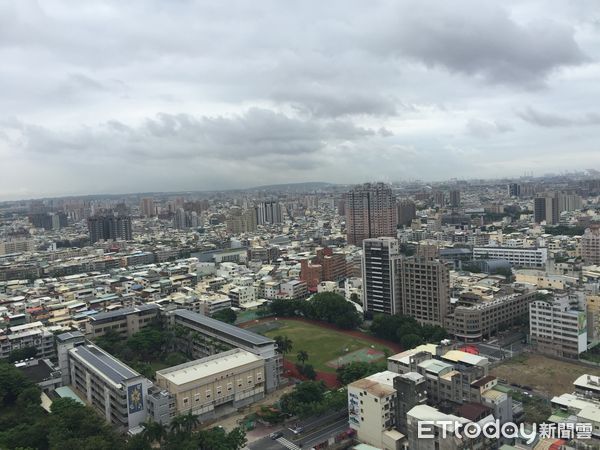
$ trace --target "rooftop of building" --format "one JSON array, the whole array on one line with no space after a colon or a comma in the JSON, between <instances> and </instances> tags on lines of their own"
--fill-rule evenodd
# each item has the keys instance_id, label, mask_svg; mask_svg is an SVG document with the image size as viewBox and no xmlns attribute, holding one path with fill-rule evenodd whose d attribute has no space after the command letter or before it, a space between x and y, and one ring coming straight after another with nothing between
<instances>
[{"instance_id":1,"label":"rooftop of building","mask_svg":"<svg viewBox=\"0 0 600 450\"><path fill-rule=\"evenodd\" d=\"M107 312L99 313L90 318L90 322L98 322L106 320L113 319L135 313L149 311L154 310L158 311L160 308L157 304L149 303L147 304L134 306L130 307L122 308Z\"/></svg>"},{"instance_id":2,"label":"rooftop of building","mask_svg":"<svg viewBox=\"0 0 600 450\"><path fill-rule=\"evenodd\" d=\"M437 345L433 344L424 344L418 346L414 348L388 357L388 360L399 362L408 365L410 357L418 353L422 352L426 352L435 355L437 350Z\"/></svg>"},{"instance_id":3,"label":"rooftop of building","mask_svg":"<svg viewBox=\"0 0 600 450\"><path fill-rule=\"evenodd\" d=\"M363 378L352 383L348 385L350 387L362 390L374 396L379 398L383 398L393 394L396 392L395 389L387 384L382 383L378 381L367 378Z\"/></svg>"},{"instance_id":4,"label":"rooftop of building","mask_svg":"<svg viewBox=\"0 0 600 450\"><path fill-rule=\"evenodd\" d=\"M173 314L188 320L198 323L198 325L210 328L232 336L233 337L247 342L254 345L262 345L275 343L274 341L261 335L249 331L220 321L188 310L178 309L173 312Z\"/></svg>"},{"instance_id":5,"label":"rooftop of building","mask_svg":"<svg viewBox=\"0 0 600 450\"><path fill-rule=\"evenodd\" d=\"M585 374L577 378L573 383L577 388L581 388L587 390L600 392L600 376Z\"/></svg>"},{"instance_id":6,"label":"rooftop of building","mask_svg":"<svg viewBox=\"0 0 600 450\"><path fill-rule=\"evenodd\" d=\"M439 375L442 371L447 370L452 370L454 366L445 362L434 359L430 359L421 362L417 365L427 371L427 372Z\"/></svg>"},{"instance_id":7,"label":"rooftop of building","mask_svg":"<svg viewBox=\"0 0 600 450\"><path fill-rule=\"evenodd\" d=\"M467 419L471 421L478 421L482 417L489 414L491 412L490 408L486 406L479 403L469 402L470 403L465 403L459 406L456 411L458 415Z\"/></svg>"},{"instance_id":8,"label":"rooftop of building","mask_svg":"<svg viewBox=\"0 0 600 450\"><path fill-rule=\"evenodd\" d=\"M487 358L469 353L459 350L450 350L443 355L442 358L449 361L463 363L468 365L477 366L486 366L489 364L489 360Z\"/></svg>"},{"instance_id":9,"label":"rooftop of building","mask_svg":"<svg viewBox=\"0 0 600 450\"><path fill-rule=\"evenodd\" d=\"M476 387L482 387L491 382L497 379L493 376L492 375L488 375L481 378L471 383L471 386Z\"/></svg>"},{"instance_id":10,"label":"rooftop of building","mask_svg":"<svg viewBox=\"0 0 600 450\"><path fill-rule=\"evenodd\" d=\"M128 380L134 378L141 376L140 374L111 355L94 345L83 345L70 349L69 352L77 358L81 359L82 361L115 384L119 385Z\"/></svg>"},{"instance_id":11,"label":"rooftop of building","mask_svg":"<svg viewBox=\"0 0 600 450\"><path fill-rule=\"evenodd\" d=\"M161 370L156 372L156 377L161 377L176 385L183 385L198 380L225 372L230 372L239 367L256 362L263 361L260 357L241 349L235 349L230 351L218 354Z\"/></svg>"},{"instance_id":12,"label":"rooftop of building","mask_svg":"<svg viewBox=\"0 0 600 450\"><path fill-rule=\"evenodd\" d=\"M407 415L421 421L427 420L434 421L437 423L441 423L443 421L451 421L452 423L449 427L450 430L452 430L453 424L459 422L465 424L469 422L469 420L463 417L456 416L451 414L446 414L441 412L437 409L428 405L417 405L408 411Z\"/></svg>"}]
</instances>

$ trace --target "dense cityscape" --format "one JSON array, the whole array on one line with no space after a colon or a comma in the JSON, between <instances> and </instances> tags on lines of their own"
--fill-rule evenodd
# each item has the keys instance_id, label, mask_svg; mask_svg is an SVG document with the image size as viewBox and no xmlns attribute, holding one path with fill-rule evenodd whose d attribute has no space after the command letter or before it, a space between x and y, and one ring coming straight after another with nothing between
<instances>
[{"instance_id":1,"label":"dense cityscape","mask_svg":"<svg viewBox=\"0 0 600 450\"><path fill-rule=\"evenodd\" d=\"M304 0L296 3L277 0L0 0L0 450L600 450L600 82L600 11L595 0Z\"/></svg>"},{"instance_id":2,"label":"dense cityscape","mask_svg":"<svg viewBox=\"0 0 600 450\"><path fill-rule=\"evenodd\" d=\"M118 447L212 448L212 439L222 442L213 448L383 448L524 448L524 438L418 439L416 423L431 418L479 423L495 419L501 423L548 424L592 424L587 436L536 436L536 445L550 445L561 439L574 448L593 448L600 437L600 177L590 171L572 175L493 180L453 180L439 183L291 184L221 192L161 193L11 201L0 204L0 295L3 416L2 447L44 448L64 441L87 448ZM64 409L91 408L90 436L57 428L60 437L32 432L47 423L74 420Z\"/></svg>"}]
</instances>

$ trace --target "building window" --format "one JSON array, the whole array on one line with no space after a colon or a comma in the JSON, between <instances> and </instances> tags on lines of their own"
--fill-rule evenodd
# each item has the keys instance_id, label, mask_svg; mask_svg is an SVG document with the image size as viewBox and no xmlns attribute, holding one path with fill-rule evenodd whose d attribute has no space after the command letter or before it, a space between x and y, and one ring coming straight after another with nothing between
<instances>
[{"instance_id":1,"label":"building window","mask_svg":"<svg viewBox=\"0 0 600 450\"><path fill-rule=\"evenodd\" d=\"M232 390L232 383L228 383L227 386L227 390L230 391Z\"/></svg>"},{"instance_id":2,"label":"building window","mask_svg":"<svg viewBox=\"0 0 600 450\"><path fill-rule=\"evenodd\" d=\"M248 376L247 378L247 382L248 384L252 384L253 381L253 377L252 376Z\"/></svg>"},{"instance_id":3,"label":"building window","mask_svg":"<svg viewBox=\"0 0 600 450\"><path fill-rule=\"evenodd\" d=\"M195 402L199 402L200 400L200 396L199 394L195 394L194 398L195 400Z\"/></svg>"},{"instance_id":4,"label":"building window","mask_svg":"<svg viewBox=\"0 0 600 450\"><path fill-rule=\"evenodd\" d=\"M216 391L217 395L220 395L222 390L222 386L217 386Z\"/></svg>"},{"instance_id":5,"label":"building window","mask_svg":"<svg viewBox=\"0 0 600 450\"><path fill-rule=\"evenodd\" d=\"M189 399L190 398L186 397L183 399L183 402L184 406L187 406Z\"/></svg>"},{"instance_id":6,"label":"building window","mask_svg":"<svg viewBox=\"0 0 600 450\"><path fill-rule=\"evenodd\" d=\"M210 398L211 396L211 391L212 390L208 389L206 391L206 398Z\"/></svg>"}]
</instances>

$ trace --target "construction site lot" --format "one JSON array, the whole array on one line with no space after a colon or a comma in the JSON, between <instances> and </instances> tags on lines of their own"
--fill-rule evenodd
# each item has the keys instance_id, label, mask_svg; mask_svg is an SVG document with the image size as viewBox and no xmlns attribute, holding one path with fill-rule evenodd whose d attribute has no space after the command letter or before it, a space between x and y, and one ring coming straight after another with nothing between
<instances>
[{"instance_id":1,"label":"construction site lot","mask_svg":"<svg viewBox=\"0 0 600 450\"><path fill-rule=\"evenodd\" d=\"M543 355L532 353L524 353L516 357L506 360L491 370L491 374L502 380L506 380L507 384L517 385L550 396L555 396L574 391L573 382L580 376L584 374L600 375L600 367L592 367L572 362L551 358Z\"/></svg>"}]
</instances>

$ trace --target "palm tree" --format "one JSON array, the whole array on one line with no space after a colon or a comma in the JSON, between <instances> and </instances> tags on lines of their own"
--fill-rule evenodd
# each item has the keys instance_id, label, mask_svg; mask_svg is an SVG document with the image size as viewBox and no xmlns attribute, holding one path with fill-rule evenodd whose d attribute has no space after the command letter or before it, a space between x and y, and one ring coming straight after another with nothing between
<instances>
[{"instance_id":1,"label":"palm tree","mask_svg":"<svg viewBox=\"0 0 600 450\"><path fill-rule=\"evenodd\" d=\"M284 355L292 351L293 347L293 342L289 337L284 335L284 336L279 335L274 337L274 339L277 345L277 352Z\"/></svg>"},{"instance_id":2,"label":"palm tree","mask_svg":"<svg viewBox=\"0 0 600 450\"><path fill-rule=\"evenodd\" d=\"M171 432L175 433L176 434L180 432L184 427L186 421L185 416L179 415L178 415L171 420L170 428Z\"/></svg>"},{"instance_id":3,"label":"palm tree","mask_svg":"<svg viewBox=\"0 0 600 450\"><path fill-rule=\"evenodd\" d=\"M309 357L308 353L304 350L300 350L297 355L297 359L303 366L305 363L309 358Z\"/></svg>"},{"instance_id":4,"label":"palm tree","mask_svg":"<svg viewBox=\"0 0 600 450\"><path fill-rule=\"evenodd\" d=\"M144 438L150 443L158 442L160 444L166 435L167 430L165 426L158 422L152 421L148 421L150 422L143 423L142 426L144 428L143 433Z\"/></svg>"},{"instance_id":5,"label":"palm tree","mask_svg":"<svg viewBox=\"0 0 600 450\"><path fill-rule=\"evenodd\" d=\"M183 422L182 420L182 425L184 429L187 433L191 433L191 432L200 422L200 421L197 415L194 415L191 411L186 414L187 415L182 416Z\"/></svg>"}]
</instances>

